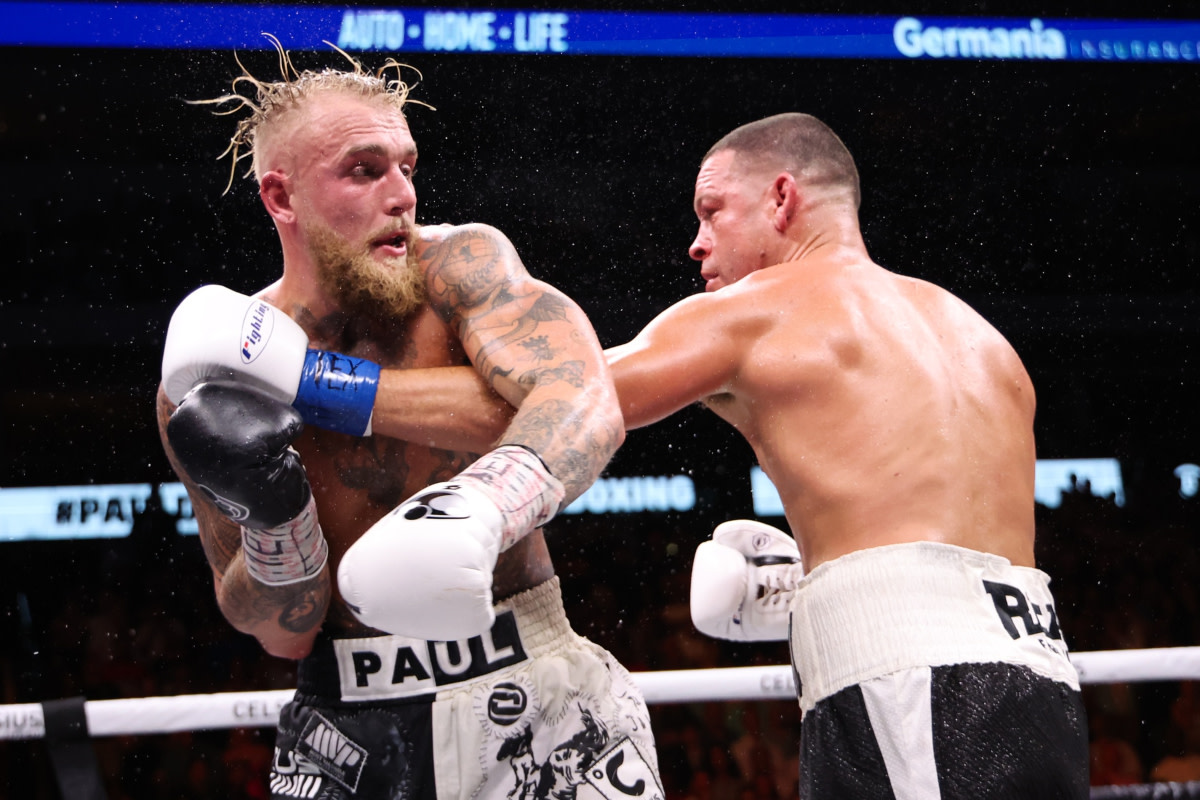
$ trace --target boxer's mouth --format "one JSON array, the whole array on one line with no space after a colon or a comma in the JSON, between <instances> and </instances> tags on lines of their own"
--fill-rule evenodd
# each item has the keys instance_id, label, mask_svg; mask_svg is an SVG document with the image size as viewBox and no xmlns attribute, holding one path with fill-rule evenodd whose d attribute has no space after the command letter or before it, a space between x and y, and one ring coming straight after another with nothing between
<instances>
[{"instance_id":1,"label":"boxer's mouth","mask_svg":"<svg viewBox=\"0 0 1200 800\"><path fill-rule=\"evenodd\" d=\"M406 252L408 236L406 232L399 232L376 239L373 243L374 247L387 251L394 251L394 255L402 255Z\"/></svg>"}]
</instances>

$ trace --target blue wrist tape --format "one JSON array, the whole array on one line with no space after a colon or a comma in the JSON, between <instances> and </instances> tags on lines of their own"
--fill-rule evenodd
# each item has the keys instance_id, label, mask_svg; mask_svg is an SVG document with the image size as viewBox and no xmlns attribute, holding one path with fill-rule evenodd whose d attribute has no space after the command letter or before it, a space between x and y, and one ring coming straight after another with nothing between
<instances>
[{"instance_id":1,"label":"blue wrist tape","mask_svg":"<svg viewBox=\"0 0 1200 800\"><path fill-rule=\"evenodd\" d=\"M371 417L378 387L380 366L374 362L338 353L310 349L306 354L296 398L292 404L306 422L327 430L361 436L366 433Z\"/></svg>"}]
</instances>

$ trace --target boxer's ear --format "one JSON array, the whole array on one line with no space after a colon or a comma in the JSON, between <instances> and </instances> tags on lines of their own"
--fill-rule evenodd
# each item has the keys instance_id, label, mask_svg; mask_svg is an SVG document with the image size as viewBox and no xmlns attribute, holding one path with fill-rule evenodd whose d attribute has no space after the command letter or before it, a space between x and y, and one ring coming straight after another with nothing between
<instances>
[{"instance_id":1,"label":"boxer's ear","mask_svg":"<svg viewBox=\"0 0 1200 800\"><path fill-rule=\"evenodd\" d=\"M291 203L291 182L289 176L278 170L273 170L265 173L260 182L260 197L267 211L276 222L289 224L295 221L295 213Z\"/></svg>"},{"instance_id":2,"label":"boxer's ear","mask_svg":"<svg viewBox=\"0 0 1200 800\"><path fill-rule=\"evenodd\" d=\"M770 194L773 207L772 221L776 229L781 232L785 231L794 217L800 204L800 190L794 177L788 172L782 172L777 175L772 184Z\"/></svg>"}]
</instances>

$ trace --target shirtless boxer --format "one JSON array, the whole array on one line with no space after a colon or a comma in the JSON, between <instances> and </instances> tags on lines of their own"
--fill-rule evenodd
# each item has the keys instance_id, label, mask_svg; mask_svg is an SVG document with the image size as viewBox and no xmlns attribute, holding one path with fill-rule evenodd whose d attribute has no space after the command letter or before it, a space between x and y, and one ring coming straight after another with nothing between
<instances>
[{"instance_id":1,"label":"shirtless boxer","mask_svg":"<svg viewBox=\"0 0 1200 800\"><path fill-rule=\"evenodd\" d=\"M367 73L351 58L351 69L297 72L280 46L282 80L264 83L246 72L222 102L246 113L233 137L233 156L251 155L262 201L275 224L283 251L282 277L252 297L209 285L186 297L172 317L165 347L157 417L167 455L191 497L221 611L236 629L254 635L273 655L300 660L297 694L281 713L270 783L273 798L532 798L522 774L552 772L562 747L571 747L579 767L568 776L579 798L662 797L646 706L628 674L607 652L572 632L540 526L593 482L625 435L599 343L581 310L561 292L529 276L507 238L484 225L418 227L415 223L417 149L403 113L409 87L389 72ZM454 413L432 368L471 363L482 377L479 393L497 392L517 409L479 404L479 414ZM420 395L392 392L390 377L407 369L426 375Z\"/></svg>"},{"instance_id":2,"label":"shirtless boxer","mask_svg":"<svg viewBox=\"0 0 1200 800\"><path fill-rule=\"evenodd\" d=\"M692 616L700 631L728 639L789 639L802 713L801 798L1023 798L1087 798L1088 748L1084 707L1045 575L1034 561L1034 388L1016 353L999 332L961 301L934 285L888 272L869 257L859 227L860 181L852 157L831 129L807 114L783 114L748 124L723 137L702 160L693 199L700 229L689 250L706 282L706 293L684 299L658 316L632 342L606 351L628 429L641 428L699 400L738 429L779 491L794 538L753 520L724 522L697 551L693 566ZM465 390L475 377L459 371Z\"/></svg>"},{"instance_id":3,"label":"shirtless boxer","mask_svg":"<svg viewBox=\"0 0 1200 800\"><path fill-rule=\"evenodd\" d=\"M707 293L682 300L658 316L630 343L607 351L628 429L648 424L699 400L739 430L779 491L805 574L791 592L800 564L787 564L787 536L758 524L726 523L699 549L693 568L693 616L700 627L731 638L789 638L803 716L800 793L803 798L1087 798L1089 789L1085 713L1045 575L1034 561L1034 388L1015 351L987 321L944 289L882 269L868 255L859 227L860 181L852 157L831 129L807 114L783 114L744 125L717 141L701 162L693 200L700 227L689 254L700 263Z\"/></svg>"}]
</instances>

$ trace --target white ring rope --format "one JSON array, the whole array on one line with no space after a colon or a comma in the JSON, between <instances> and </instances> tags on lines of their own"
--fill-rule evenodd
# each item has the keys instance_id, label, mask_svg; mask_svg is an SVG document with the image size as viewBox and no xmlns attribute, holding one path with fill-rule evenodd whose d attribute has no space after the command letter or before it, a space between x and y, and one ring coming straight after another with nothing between
<instances>
[{"instance_id":1,"label":"white ring rope","mask_svg":"<svg viewBox=\"0 0 1200 800\"><path fill-rule=\"evenodd\" d=\"M85 701L84 709L91 737L152 734L223 728L275 726L281 707L293 698L294 690L278 690ZM648 704L721 701L758 701L796 698L791 666L769 666L642 672L632 674ZM1082 652L1070 655L1083 684L1191 680L1200 679L1200 647L1186 647ZM45 736L44 710L40 703L0 705L0 740L39 739Z\"/></svg>"}]
</instances>

